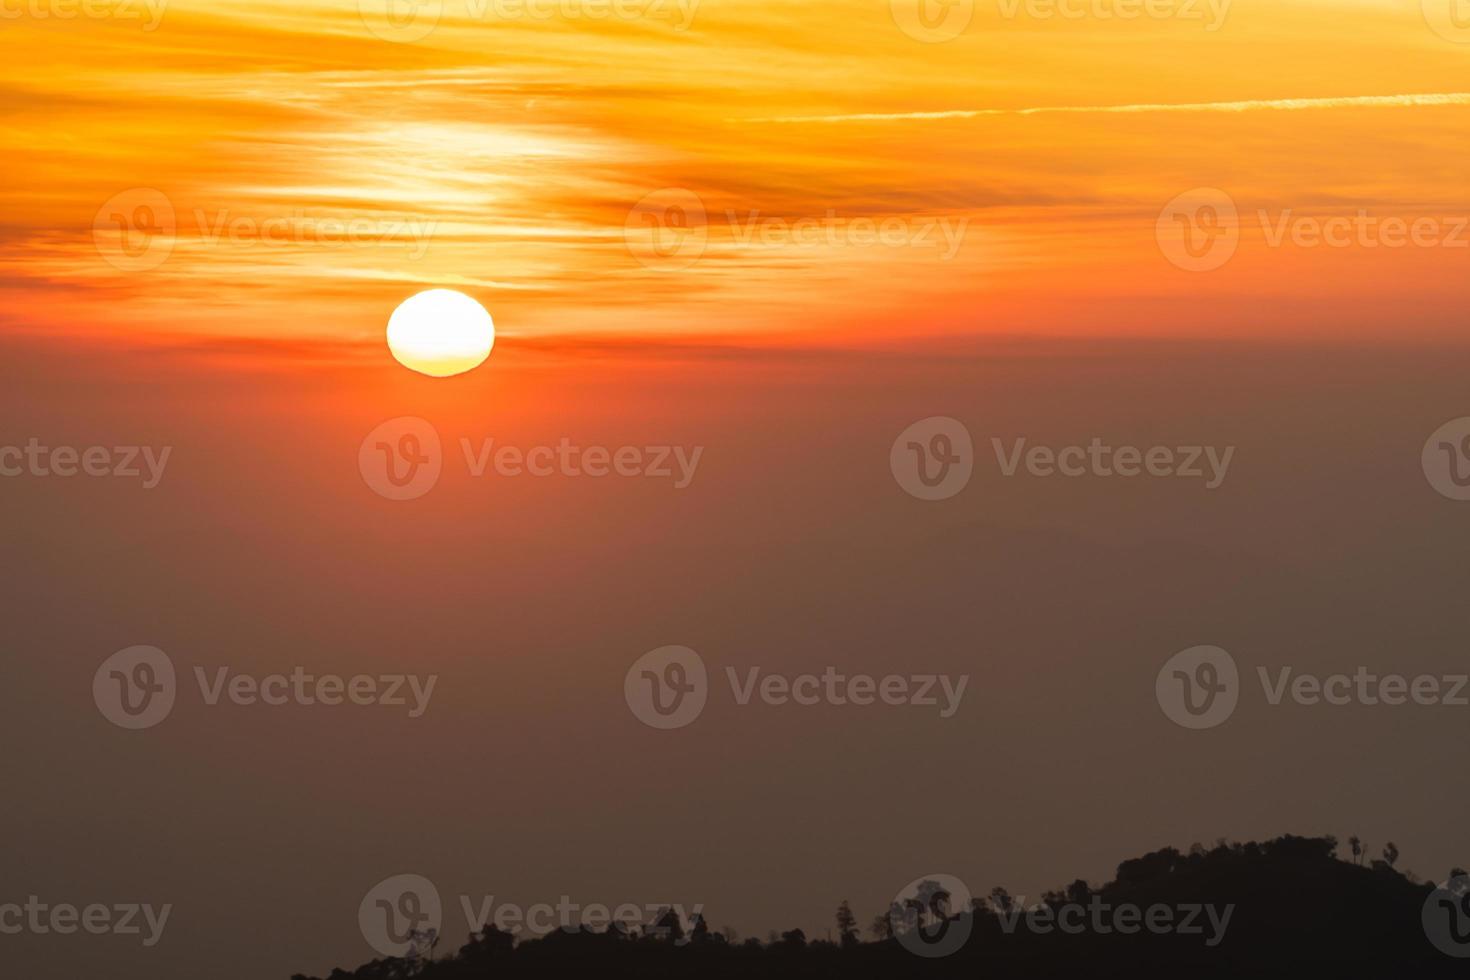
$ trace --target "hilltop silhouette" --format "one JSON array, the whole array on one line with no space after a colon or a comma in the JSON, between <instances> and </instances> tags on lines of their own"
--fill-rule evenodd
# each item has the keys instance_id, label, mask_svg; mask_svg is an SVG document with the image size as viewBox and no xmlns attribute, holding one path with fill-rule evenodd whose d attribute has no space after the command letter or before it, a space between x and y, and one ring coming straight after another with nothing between
<instances>
[{"instance_id":1,"label":"hilltop silhouette","mask_svg":"<svg viewBox=\"0 0 1470 980\"><path fill-rule=\"evenodd\" d=\"M520 940L492 926L471 936L455 951L376 960L350 971L334 969L327 980L466 980L470 978L559 976L652 978L795 977L903 977L1034 978L1040 976L1113 977L1305 977L1317 975L1374 978L1470 977L1470 960L1445 953L1432 942L1422 917L1435 886L1394 867L1399 851L1389 842L1373 860L1354 836L1349 857L1339 857L1336 838L1286 836L1267 841L1163 849L1120 863L1114 879L1097 887L1081 880L1023 903L998 886L963 909L948 908L950 897L937 883L924 882L916 898L877 911L864 931L847 901L836 908L834 940L810 940L798 929L761 942L711 930L702 917L686 924L667 911L638 929L556 930L541 938ZM1444 906L1450 942L1470 954L1470 900ZM1178 929L1145 928L1149 908L1168 908ZM913 952L946 942L959 943L950 954L932 958ZM1121 909L1140 909L1132 921L1116 912ZM1070 933L1054 926L1059 917L1075 928ZM1465 874L1456 867L1439 878ZM1112 927L1135 925L1133 933Z\"/></svg>"}]
</instances>

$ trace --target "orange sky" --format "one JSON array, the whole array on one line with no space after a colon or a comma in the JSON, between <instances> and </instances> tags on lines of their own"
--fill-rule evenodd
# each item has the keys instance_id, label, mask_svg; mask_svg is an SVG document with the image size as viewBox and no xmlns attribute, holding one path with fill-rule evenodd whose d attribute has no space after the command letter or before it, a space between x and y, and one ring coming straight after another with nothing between
<instances>
[{"instance_id":1,"label":"orange sky","mask_svg":"<svg viewBox=\"0 0 1470 980\"><path fill-rule=\"evenodd\" d=\"M797 925L818 937L843 897L866 917L885 908L898 884L940 868L1017 895L1113 874L1118 859L1202 839L1324 832L1404 844L1404 864L1427 876L1463 861L1462 716L1361 706L1312 715L1255 701L1215 739L1183 739L1153 701L1159 665L1186 646L1218 643L1251 667L1463 673L1462 586L1470 523L1425 483L1420 457L1427 436L1466 412L1464 293L1470 244L1470 44L1439 0L1382 0L1234 0L1223 19L1103 19L1092 11L1203 0L1059 0L1085 16L1043 18L1047 0L949 0L926 24L906 0L701 0L685 25L674 0L646 19L489 17L497 0L446 0L421 38L349 0L169 0L155 25L145 0L1 0L0 409L13 445L170 446L174 462L156 491L90 479L1 480L12 575L0 603L16 668L6 674L6 721L29 745L0 757L18 847L5 868L19 896L178 902L178 939L139 959L104 944L17 946L15 972L137 980L287 976L368 959L353 911L373 880L413 869L450 894L698 901L748 936ZM192 668L442 673L435 711L420 722L314 712L239 716L193 700L152 737L117 737L86 693L105 656L145 642ZM973 705L943 731L899 717L714 704L708 718L669 739L628 714L622 684L637 656L685 643L720 668L974 673ZM889 449L908 425L940 414L965 422L982 456L995 444L1240 447L1228 488L1210 493L1177 480L1013 479L987 463L964 494L930 507L895 484ZM485 366L444 382L398 366L384 344L389 315L406 296L437 286L464 290L492 312L500 335ZM698 482L472 477L460 453L489 439L502 446L704 446ZM416 503L383 499L357 465L365 435L404 415L434 424L447 452L443 484ZM1237 215L1173 208L1212 193ZM87 3L134 19L61 16Z\"/></svg>"},{"instance_id":2,"label":"orange sky","mask_svg":"<svg viewBox=\"0 0 1470 980\"><path fill-rule=\"evenodd\" d=\"M1470 128L1470 30L1431 29L1438 3L1308 3L1202 1L1168 17L1101 18L1130 0L1067 0L1080 15L1045 18L1047 0L980 4L954 39L929 44L905 33L906 1L626 0L643 15L593 20L577 0L544 0L548 20L520 14L517 0L425 0L396 35L375 1L93 0L113 17L63 16L81 0L4 0L3 104L6 320L14 330L379 341L389 312L407 294L436 285L466 290L493 312L502 335L813 335L833 341L990 333L1449 336L1470 251L1464 183ZM1227 265L1201 274L1171 266L1155 240L1159 211L1182 190L1220 187L1240 208L1240 245ZM1292 216L1370 215L1439 222L1437 245L1400 247L1271 245L1264 230L1289 208ZM114 214L146 221L140 203L174 216L160 252L122 253ZM669 196L701 205L707 222L667 214ZM1429 106L1397 96L1446 95Z\"/></svg>"}]
</instances>

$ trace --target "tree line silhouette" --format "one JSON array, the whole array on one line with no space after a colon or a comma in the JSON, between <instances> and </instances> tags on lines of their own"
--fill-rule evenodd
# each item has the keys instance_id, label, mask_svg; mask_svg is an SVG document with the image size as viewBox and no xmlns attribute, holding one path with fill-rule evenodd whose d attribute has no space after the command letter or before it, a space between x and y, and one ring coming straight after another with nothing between
<instances>
[{"instance_id":1,"label":"tree line silhouette","mask_svg":"<svg viewBox=\"0 0 1470 980\"><path fill-rule=\"evenodd\" d=\"M1026 977L1074 975L1093 977L1305 977L1327 968L1335 977L1470 977L1470 940L1470 895L1445 903L1452 948L1432 942L1425 929L1436 886L1396 867L1400 850L1389 841L1374 860L1359 837L1349 837L1350 861L1339 858L1336 838L1284 836L1263 842L1196 844L1187 853L1168 847L1120 863L1113 880L1096 886L1081 879L1028 903L999 886L960 909L936 882L923 882L919 898L895 903L872 919L865 936L855 912L845 899L836 907L833 938L808 938L800 928L744 940L732 929L712 930L701 915L686 923L667 909L642 926L562 929L528 940L488 925L452 953L438 956L437 937L402 958L376 959L353 970L333 969L327 980L460 980L552 976L665 978L782 977ZM1026 910L1059 912L1064 906L1190 907L1207 904L1234 909L1227 929L1213 946L1180 932L1032 930L1021 924ZM966 940L947 956L915 955L913 940L948 931ZM1449 880L1466 873L1454 867ZM317 980L297 973L291 980Z\"/></svg>"}]
</instances>

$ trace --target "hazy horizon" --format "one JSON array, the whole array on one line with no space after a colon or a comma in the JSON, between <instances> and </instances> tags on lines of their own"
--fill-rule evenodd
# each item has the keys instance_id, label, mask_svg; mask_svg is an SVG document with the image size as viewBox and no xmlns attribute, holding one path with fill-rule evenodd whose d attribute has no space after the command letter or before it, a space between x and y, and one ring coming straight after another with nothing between
<instances>
[{"instance_id":1,"label":"hazy horizon","mask_svg":"<svg viewBox=\"0 0 1470 980\"><path fill-rule=\"evenodd\" d=\"M323 974L389 954L358 915L397 874L430 879L443 902L442 955L466 939L459 901L702 906L712 929L825 933L844 899L865 929L909 881L936 873L1030 897L1162 847L1299 835L1357 836L1429 881L1464 863L1456 680L1467 672L1458 621L1470 478L1465 312L1470 29L1447 0L1417 2L1036 0L615 0L424 0L30 0L1 13L0 134L12 177L0 191L0 492L6 553L5 826L15 843L0 893L0 957L26 977L249 980ZM169 904L163 936L5 933L7 903ZM454 312L405 317L390 351L389 319L431 290ZM1380 703L1385 675L1402 675L1406 704Z\"/></svg>"}]
</instances>

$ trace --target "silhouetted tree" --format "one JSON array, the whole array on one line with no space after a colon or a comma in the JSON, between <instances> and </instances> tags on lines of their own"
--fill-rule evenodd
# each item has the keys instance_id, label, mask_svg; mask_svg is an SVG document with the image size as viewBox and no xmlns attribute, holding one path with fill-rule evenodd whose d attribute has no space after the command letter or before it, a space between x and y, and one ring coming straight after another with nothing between
<instances>
[{"instance_id":1,"label":"silhouetted tree","mask_svg":"<svg viewBox=\"0 0 1470 980\"><path fill-rule=\"evenodd\" d=\"M653 936L658 939L677 943L683 940L685 933L677 913L672 909L665 909L657 915L650 931Z\"/></svg>"},{"instance_id":2,"label":"silhouetted tree","mask_svg":"<svg viewBox=\"0 0 1470 980\"><path fill-rule=\"evenodd\" d=\"M851 909L848 901L844 899L840 904L836 912L836 921L839 933L839 940L842 947L849 948L859 943L859 932L856 918Z\"/></svg>"},{"instance_id":3,"label":"silhouetted tree","mask_svg":"<svg viewBox=\"0 0 1470 980\"><path fill-rule=\"evenodd\" d=\"M499 929L493 925L488 924L481 932L470 935L466 944L460 948L457 955L460 960L473 965L486 965L495 960L508 955L513 951L515 943L513 934Z\"/></svg>"},{"instance_id":4,"label":"silhouetted tree","mask_svg":"<svg viewBox=\"0 0 1470 980\"><path fill-rule=\"evenodd\" d=\"M1348 840L1354 862L1360 865L1363 852L1362 843L1359 837L1352 835Z\"/></svg>"},{"instance_id":5,"label":"silhouetted tree","mask_svg":"<svg viewBox=\"0 0 1470 980\"><path fill-rule=\"evenodd\" d=\"M1360 874L1363 846L1359 840L1351 862L1340 859L1333 838L1285 836L1259 843L1219 844L1187 854L1167 848L1119 864L1116 879L1094 886L1079 878L1064 888L1045 892L1048 901L1182 907L1203 902L1239 909L1217 949L1198 937L1138 930L1130 935L1007 927L985 913L986 901L974 903L973 940L923 967L889 938L914 924L922 928L967 910L949 908L950 895L934 881L922 882L910 904L890 903L888 915L874 918L872 944L858 941L857 919L846 900L837 907L838 942L808 939L800 929L771 934L771 944L710 933L703 915L691 915L688 925L693 942L678 944L685 926L671 908L660 908L638 938L628 938L616 923L603 932L560 930L521 942L491 926L471 936L457 954L437 960L425 952L373 960L353 970L333 970L329 980L537 980L565 976L633 980L886 980L895 976L966 980L1026 980L1037 977L1123 978L1173 976L1202 980L1300 980L1306 963L1339 980L1373 980L1401 976L1422 980L1464 980L1464 962L1428 944L1419 920L1433 889L1394 867L1399 849L1390 841L1371 874ZM1021 903L999 886L989 892L989 909L1012 915ZM1458 895L1470 890L1462 877L1453 885ZM1456 865L1452 877L1466 874Z\"/></svg>"},{"instance_id":6,"label":"silhouetted tree","mask_svg":"<svg viewBox=\"0 0 1470 980\"><path fill-rule=\"evenodd\" d=\"M804 948L807 944L806 936L800 928L781 933L781 944L786 947L791 948Z\"/></svg>"}]
</instances>

